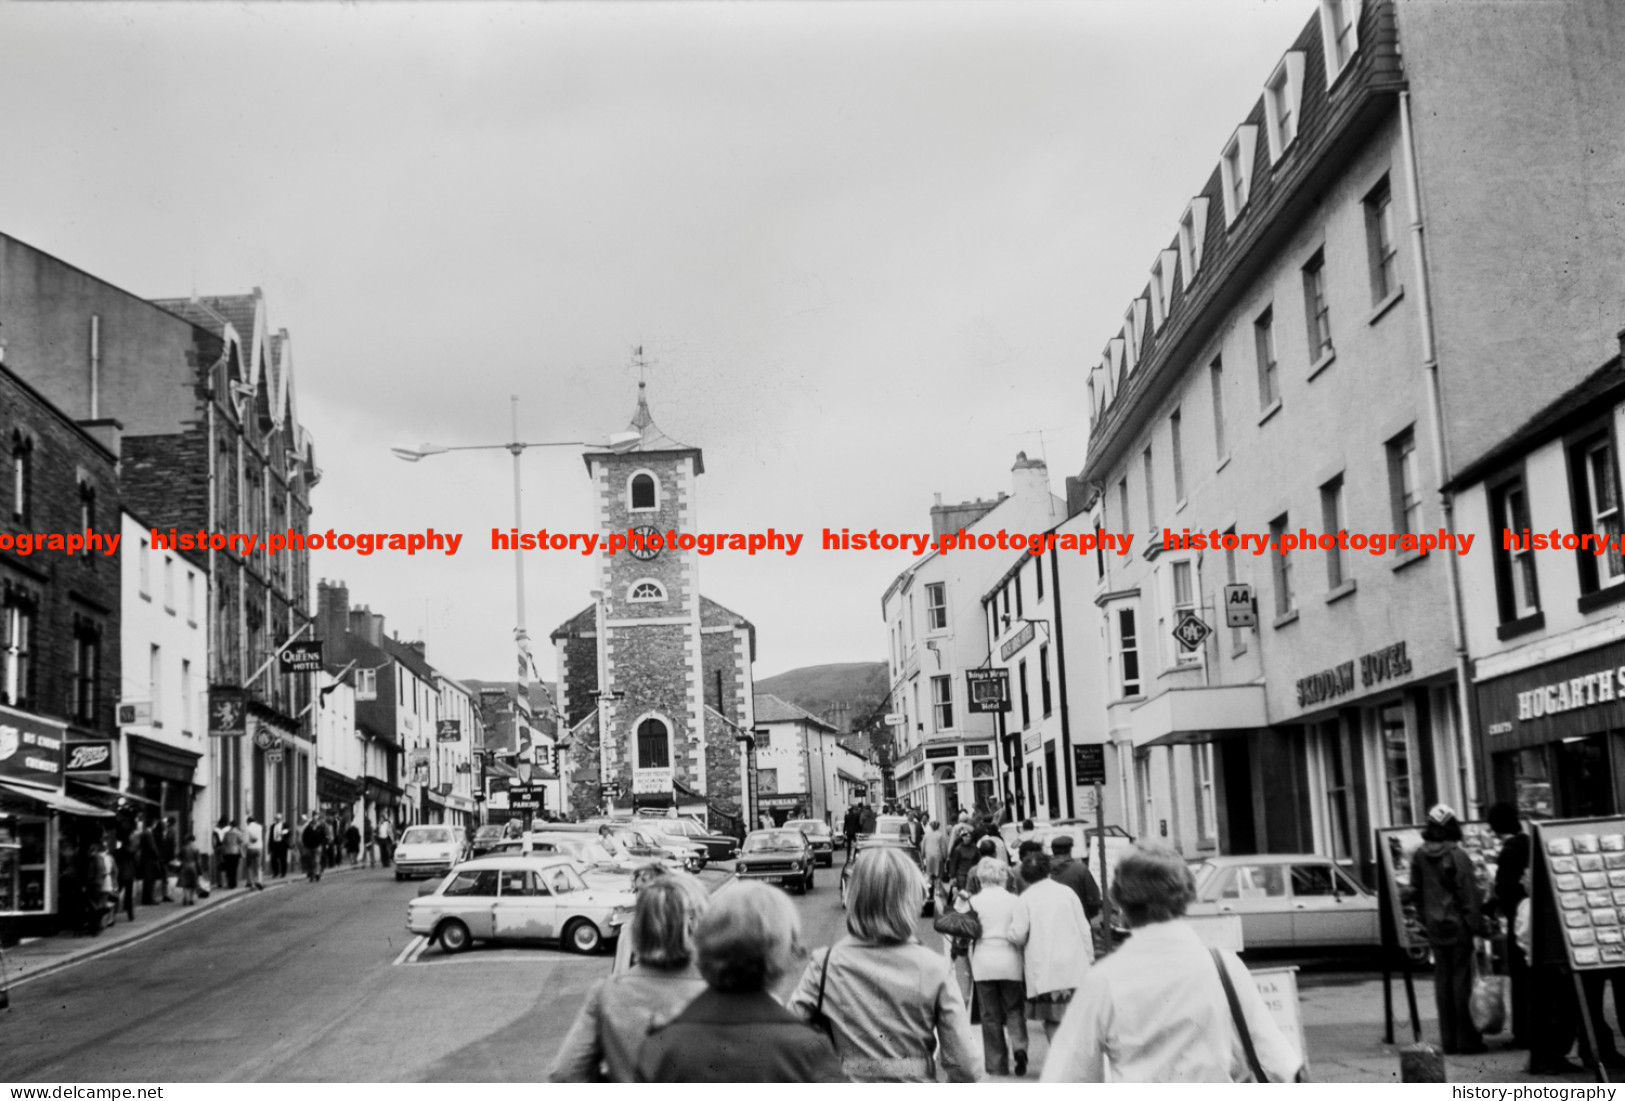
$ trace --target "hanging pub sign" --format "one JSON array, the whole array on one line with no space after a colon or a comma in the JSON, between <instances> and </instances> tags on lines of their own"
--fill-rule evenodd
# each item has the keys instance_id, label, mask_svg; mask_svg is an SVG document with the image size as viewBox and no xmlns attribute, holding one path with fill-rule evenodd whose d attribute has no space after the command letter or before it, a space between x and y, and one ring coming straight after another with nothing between
<instances>
[{"instance_id":1,"label":"hanging pub sign","mask_svg":"<svg viewBox=\"0 0 1625 1101\"><path fill-rule=\"evenodd\" d=\"M0 778L11 778L58 787L63 773L65 757L65 726L36 717L5 709L0 715Z\"/></svg>"},{"instance_id":2,"label":"hanging pub sign","mask_svg":"<svg viewBox=\"0 0 1625 1101\"><path fill-rule=\"evenodd\" d=\"M210 687L209 692L209 734L213 737L244 737L247 732L246 694L243 689L234 687Z\"/></svg>"},{"instance_id":3,"label":"hanging pub sign","mask_svg":"<svg viewBox=\"0 0 1625 1101\"><path fill-rule=\"evenodd\" d=\"M966 670L968 711L972 713L1002 713L1011 711L1009 683L1009 670L1002 668Z\"/></svg>"},{"instance_id":4,"label":"hanging pub sign","mask_svg":"<svg viewBox=\"0 0 1625 1101\"><path fill-rule=\"evenodd\" d=\"M320 672L323 668L323 643L319 640L303 640L289 643L278 654L278 660L283 672Z\"/></svg>"},{"instance_id":5,"label":"hanging pub sign","mask_svg":"<svg viewBox=\"0 0 1625 1101\"><path fill-rule=\"evenodd\" d=\"M438 742L457 742L461 740L460 719L441 719L436 722L436 737Z\"/></svg>"}]
</instances>

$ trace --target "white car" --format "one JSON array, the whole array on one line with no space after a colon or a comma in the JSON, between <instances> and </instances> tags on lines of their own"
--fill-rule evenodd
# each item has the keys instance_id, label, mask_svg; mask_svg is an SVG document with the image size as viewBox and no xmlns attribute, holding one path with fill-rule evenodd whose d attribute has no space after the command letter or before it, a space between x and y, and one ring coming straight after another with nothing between
<instances>
[{"instance_id":1,"label":"white car","mask_svg":"<svg viewBox=\"0 0 1625 1101\"><path fill-rule=\"evenodd\" d=\"M402 833L394 853L395 877L398 881L411 876L430 876L447 874L463 858L464 850L462 834L457 828L445 825L416 825L408 828Z\"/></svg>"},{"instance_id":2,"label":"white car","mask_svg":"<svg viewBox=\"0 0 1625 1101\"><path fill-rule=\"evenodd\" d=\"M635 907L634 894L590 888L567 857L487 856L460 865L431 892L408 902L407 927L410 932L437 940L446 953L460 952L479 940L555 940L574 951L588 955L615 938Z\"/></svg>"}]
</instances>

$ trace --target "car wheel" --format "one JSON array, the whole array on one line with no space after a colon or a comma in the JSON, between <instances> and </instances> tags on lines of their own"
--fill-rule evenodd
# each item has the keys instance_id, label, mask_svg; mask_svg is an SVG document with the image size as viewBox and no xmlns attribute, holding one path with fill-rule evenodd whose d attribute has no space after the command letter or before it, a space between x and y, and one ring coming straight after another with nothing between
<instances>
[{"instance_id":1,"label":"car wheel","mask_svg":"<svg viewBox=\"0 0 1625 1101\"><path fill-rule=\"evenodd\" d=\"M592 921L585 919L578 919L564 930L564 941L571 950L581 954L593 954L600 948L603 942L602 934Z\"/></svg>"},{"instance_id":2,"label":"car wheel","mask_svg":"<svg viewBox=\"0 0 1625 1101\"><path fill-rule=\"evenodd\" d=\"M468 928L462 921L451 919L442 924L438 932L439 941L442 948L448 954L464 951L470 946L472 939Z\"/></svg>"}]
</instances>

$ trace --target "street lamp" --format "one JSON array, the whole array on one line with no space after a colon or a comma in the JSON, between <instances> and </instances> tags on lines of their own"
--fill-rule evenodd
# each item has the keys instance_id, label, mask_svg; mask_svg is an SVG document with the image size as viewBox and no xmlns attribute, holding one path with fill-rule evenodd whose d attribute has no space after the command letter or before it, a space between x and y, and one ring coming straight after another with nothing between
<instances>
[{"instance_id":1,"label":"street lamp","mask_svg":"<svg viewBox=\"0 0 1625 1101\"><path fill-rule=\"evenodd\" d=\"M508 450L513 457L515 528L522 531L520 456L527 448L569 446L599 447L618 452L628 449L642 439L641 432L629 431L615 434L602 441L569 441L523 442L519 440L517 409L519 398L514 394L510 398L513 439L509 443L448 446L425 442L416 448L391 448L391 452L400 459L414 463L428 457L454 451L487 450ZM528 633L526 627L523 554L516 542L515 549L516 611L515 641L528 657Z\"/></svg>"}]
</instances>

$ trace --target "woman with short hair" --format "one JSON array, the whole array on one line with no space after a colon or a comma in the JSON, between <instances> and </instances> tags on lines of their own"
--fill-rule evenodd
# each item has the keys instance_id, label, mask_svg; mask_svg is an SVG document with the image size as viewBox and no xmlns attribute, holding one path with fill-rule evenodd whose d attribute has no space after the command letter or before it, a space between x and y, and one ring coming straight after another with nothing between
<instances>
[{"instance_id":1,"label":"woman with short hair","mask_svg":"<svg viewBox=\"0 0 1625 1101\"><path fill-rule=\"evenodd\" d=\"M829 1038L812 1029L773 998L771 990L801 954L799 915L782 891L755 882L737 882L716 894L695 930L696 960L707 988L672 1020L651 1030L637 1062L638 1082L829 1082L845 1080Z\"/></svg>"},{"instance_id":2,"label":"woman with short hair","mask_svg":"<svg viewBox=\"0 0 1625 1101\"><path fill-rule=\"evenodd\" d=\"M1260 1065L1269 1081L1292 1081L1303 1060L1274 1022L1246 968L1232 951L1208 948L1183 916L1196 893L1191 873L1182 856L1166 848L1137 846L1119 864L1110 888L1113 900L1133 934L1122 947L1088 969L1050 1046L1042 1077L1044 1082L1219 1082L1248 1080L1250 1072L1223 977L1227 976Z\"/></svg>"},{"instance_id":3,"label":"woman with short hair","mask_svg":"<svg viewBox=\"0 0 1625 1101\"><path fill-rule=\"evenodd\" d=\"M793 1013L816 1026L825 1021L844 1072L852 1081L935 1082L939 1065L951 1082L979 1080L966 1005L947 959L922 945L915 936L921 896L920 871L901 848L877 848L859 854L848 888L846 925L849 935L822 952L814 954L787 1005Z\"/></svg>"},{"instance_id":4,"label":"woman with short hair","mask_svg":"<svg viewBox=\"0 0 1625 1101\"><path fill-rule=\"evenodd\" d=\"M1012 933L1018 898L1008 890L1009 870L994 857L984 857L975 867L973 875L980 888L969 900L969 907L978 917L982 935L971 944L970 967L979 1003L984 1053L984 1069L988 1075L1009 1075L1021 1077L1026 1075L1028 1039L1024 1013L1023 978L1023 954Z\"/></svg>"},{"instance_id":5,"label":"woman with short hair","mask_svg":"<svg viewBox=\"0 0 1625 1101\"><path fill-rule=\"evenodd\" d=\"M581 1008L554 1061L548 1079L557 1082L635 1082L637 1055L650 1028L672 1018L706 987L693 965L695 928L710 899L702 883L688 874L670 873L648 883L641 888L632 918L620 937L632 943L636 963L595 986Z\"/></svg>"},{"instance_id":6,"label":"woman with short hair","mask_svg":"<svg viewBox=\"0 0 1625 1101\"><path fill-rule=\"evenodd\" d=\"M1083 907L1074 891L1051 878L1050 858L1039 850L1025 857L1018 872L1022 884L1010 931L1011 940L1022 948L1027 1019L1041 1021L1047 1039L1052 1041L1077 986L1081 983L1094 956L1092 932Z\"/></svg>"}]
</instances>

